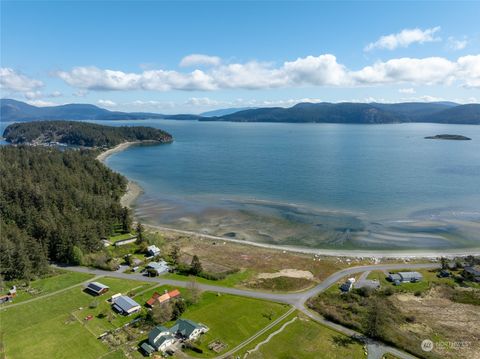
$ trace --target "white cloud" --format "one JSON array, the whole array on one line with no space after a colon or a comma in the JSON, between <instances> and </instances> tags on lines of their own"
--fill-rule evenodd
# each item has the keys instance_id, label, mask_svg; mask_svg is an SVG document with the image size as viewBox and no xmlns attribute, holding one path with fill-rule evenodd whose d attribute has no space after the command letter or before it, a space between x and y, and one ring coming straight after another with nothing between
<instances>
[{"instance_id":1,"label":"white cloud","mask_svg":"<svg viewBox=\"0 0 480 359\"><path fill-rule=\"evenodd\" d=\"M98 105L100 106L109 107L113 107L118 106L116 105L118 104L113 101L109 100L99 99L97 102Z\"/></svg>"},{"instance_id":2,"label":"white cloud","mask_svg":"<svg viewBox=\"0 0 480 359\"><path fill-rule=\"evenodd\" d=\"M426 42L440 41L440 38L434 37L435 33L439 31L440 27L438 26L436 27L423 30L418 28L412 29L405 29L398 33L381 36L378 40L367 45L364 49L364 51L370 51L374 49L384 49L393 50L399 47L407 47L413 43L418 43L422 44Z\"/></svg>"},{"instance_id":3,"label":"white cloud","mask_svg":"<svg viewBox=\"0 0 480 359\"><path fill-rule=\"evenodd\" d=\"M421 58L401 58L389 60L385 62L378 62L371 66L364 67L362 70L352 72L351 75L357 84L372 84L403 83L407 83L429 85L442 83L445 84L451 83L455 78L457 68L457 64L444 58L437 57Z\"/></svg>"},{"instance_id":4,"label":"white cloud","mask_svg":"<svg viewBox=\"0 0 480 359\"><path fill-rule=\"evenodd\" d=\"M465 38L461 39L463 40L456 39L453 37L449 37L447 41L447 48L455 51L464 49L467 45L468 44L468 40Z\"/></svg>"},{"instance_id":5,"label":"white cloud","mask_svg":"<svg viewBox=\"0 0 480 359\"><path fill-rule=\"evenodd\" d=\"M192 55L185 56L181 61L179 65L182 67L190 67L199 65L208 66L216 66L220 65L221 61L220 57L215 56L211 56L202 54L190 54Z\"/></svg>"},{"instance_id":6,"label":"white cloud","mask_svg":"<svg viewBox=\"0 0 480 359\"><path fill-rule=\"evenodd\" d=\"M28 100L27 103L34 106L41 107L55 106L60 105L54 102L47 101L41 100Z\"/></svg>"},{"instance_id":7,"label":"white cloud","mask_svg":"<svg viewBox=\"0 0 480 359\"><path fill-rule=\"evenodd\" d=\"M190 72L181 72L170 70L151 70L135 73L92 67L77 67L69 71L61 71L56 74L70 85L85 90L106 90L129 91L135 90L160 91L180 90L187 91L210 91L222 89L257 89L286 88L306 86L352 87L359 86L377 86L387 84L431 85L436 84L448 85L454 83L467 87L480 87L480 55L468 55L453 61L440 57L414 58L398 58L385 61L380 61L357 70L352 70L337 61L335 55L325 54L317 56L309 56L286 62L276 68L273 64L253 61L245 63L223 64L205 71L197 69Z\"/></svg>"},{"instance_id":8,"label":"white cloud","mask_svg":"<svg viewBox=\"0 0 480 359\"><path fill-rule=\"evenodd\" d=\"M52 98L61 97L63 94L61 92L57 91L55 91L51 93L46 93L36 90L38 91L28 91L23 93L24 97L28 100L31 100L43 98Z\"/></svg>"},{"instance_id":9,"label":"white cloud","mask_svg":"<svg viewBox=\"0 0 480 359\"><path fill-rule=\"evenodd\" d=\"M416 92L414 88L401 88L397 91L400 93L405 94L415 94Z\"/></svg>"},{"instance_id":10,"label":"white cloud","mask_svg":"<svg viewBox=\"0 0 480 359\"><path fill-rule=\"evenodd\" d=\"M0 89L13 92L23 92L34 91L40 88L44 85L41 81L31 78L14 70L14 69L6 67L2 67L0 70Z\"/></svg>"}]
</instances>

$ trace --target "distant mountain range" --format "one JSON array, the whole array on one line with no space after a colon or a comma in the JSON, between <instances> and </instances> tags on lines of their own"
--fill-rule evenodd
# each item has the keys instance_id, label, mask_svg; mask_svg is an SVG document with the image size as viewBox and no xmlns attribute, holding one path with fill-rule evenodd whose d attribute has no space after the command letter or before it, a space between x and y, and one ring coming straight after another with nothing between
<instances>
[{"instance_id":1,"label":"distant mountain range","mask_svg":"<svg viewBox=\"0 0 480 359\"><path fill-rule=\"evenodd\" d=\"M419 122L457 124L480 124L480 104L474 104L460 105L452 102L406 103L386 104L380 103L301 103L289 108L274 107L270 108L238 109L224 109L208 112L201 115L182 114L174 115L169 115L154 113L137 112L129 113L125 112L111 111L89 104L71 104L47 107L36 107L23 102L9 99L0 99L0 110L1 120L5 122L13 122L47 120L126 120L159 119L246 122L279 122L302 123L325 123L378 124Z\"/></svg>"},{"instance_id":2,"label":"distant mountain range","mask_svg":"<svg viewBox=\"0 0 480 359\"><path fill-rule=\"evenodd\" d=\"M13 122L45 120L130 120L153 119L162 119L166 118L186 120L184 119L196 120L201 116L188 114L184 115L167 115L154 113L138 112L131 113L115 111L110 111L91 104L69 104L57 106L41 107L36 107L20 101L9 99L0 99L0 112L1 120L5 122Z\"/></svg>"},{"instance_id":3,"label":"distant mountain range","mask_svg":"<svg viewBox=\"0 0 480 359\"><path fill-rule=\"evenodd\" d=\"M418 122L464 124L480 124L480 104L459 105L455 103L447 102L421 103L410 103L385 104L373 103L301 103L289 108L260 108L236 112L225 116L199 119L204 121L263 122L319 123L342 123L377 124Z\"/></svg>"}]
</instances>

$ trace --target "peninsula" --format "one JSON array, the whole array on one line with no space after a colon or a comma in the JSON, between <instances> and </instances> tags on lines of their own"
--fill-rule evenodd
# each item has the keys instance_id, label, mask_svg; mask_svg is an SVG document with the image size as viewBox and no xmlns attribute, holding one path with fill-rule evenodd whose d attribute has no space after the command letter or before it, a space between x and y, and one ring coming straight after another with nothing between
<instances>
[{"instance_id":1,"label":"peninsula","mask_svg":"<svg viewBox=\"0 0 480 359\"><path fill-rule=\"evenodd\" d=\"M61 144L73 146L104 148L110 148L126 142L145 142L168 143L173 141L173 137L168 133L162 130L149 127L139 126L132 127L126 126L114 127L82 122L66 121L40 121L36 122L14 123L6 128L3 135L7 142L14 144L49 145L56 145Z\"/></svg>"}]
</instances>

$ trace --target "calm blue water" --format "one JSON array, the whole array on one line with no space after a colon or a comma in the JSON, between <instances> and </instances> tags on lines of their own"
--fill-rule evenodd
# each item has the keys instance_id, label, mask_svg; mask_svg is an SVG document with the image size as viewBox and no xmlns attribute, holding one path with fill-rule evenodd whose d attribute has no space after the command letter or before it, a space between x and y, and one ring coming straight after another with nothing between
<instances>
[{"instance_id":1,"label":"calm blue water","mask_svg":"<svg viewBox=\"0 0 480 359\"><path fill-rule=\"evenodd\" d=\"M294 245L325 246L370 246L382 248L391 241L403 248L457 247L479 245L476 224L480 223L480 127L427 124L371 125L226 123L163 120L135 122L164 129L173 134L175 142L169 145L133 147L108 159L107 164L140 184L146 192L137 202L137 214L149 222L246 239ZM443 133L464 134L474 141L455 141L425 140L423 137ZM289 233L282 236L277 230Z\"/></svg>"},{"instance_id":2,"label":"calm blue water","mask_svg":"<svg viewBox=\"0 0 480 359\"><path fill-rule=\"evenodd\" d=\"M135 146L108 158L107 165L140 184L145 192L136 203L137 214L143 221L244 239L283 244L319 247L360 247L385 248L392 245L401 248L446 248L479 246L480 202L480 126L467 126L424 124L373 125L225 123L162 120L129 122L123 121L107 122L113 125L146 125L165 129L174 136L176 142L166 145ZM462 134L474 139L470 141L425 140L425 136L443 133Z\"/></svg>"}]
</instances>

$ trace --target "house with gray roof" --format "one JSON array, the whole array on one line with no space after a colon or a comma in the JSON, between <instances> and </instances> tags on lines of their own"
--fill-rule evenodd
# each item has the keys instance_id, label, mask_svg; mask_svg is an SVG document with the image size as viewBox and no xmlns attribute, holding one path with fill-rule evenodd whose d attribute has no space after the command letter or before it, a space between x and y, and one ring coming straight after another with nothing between
<instances>
[{"instance_id":1,"label":"house with gray roof","mask_svg":"<svg viewBox=\"0 0 480 359\"><path fill-rule=\"evenodd\" d=\"M114 298L112 296L112 306L115 311L124 315L128 315L132 314L141 310L141 306L131 298L125 295L121 295Z\"/></svg>"},{"instance_id":2,"label":"house with gray roof","mask_svg":"<svg viewBox=\"0 0 480 359\"><path fill-rule=\"evenodd\" d=\"M412 283L419 282L424 277L418 272L400 272L396 273L392 273L386 278L395 284L398 285L402 283L407 283L411 282Z\"/></svg>"},{"instance_id":3,"label":"house with gray roof","mask_svg":"<svg viewBox=\"0 0 480 359\"><path fill-rule=\"evenodd\" d=\"M147 271L152 271L156 273L156 275L159 275L168 272L170 268L169 267L167 262L163 260L161 260L157 262L152 262L148 263L146 267L145 267Z\"/></svg>"}]
</instances>

